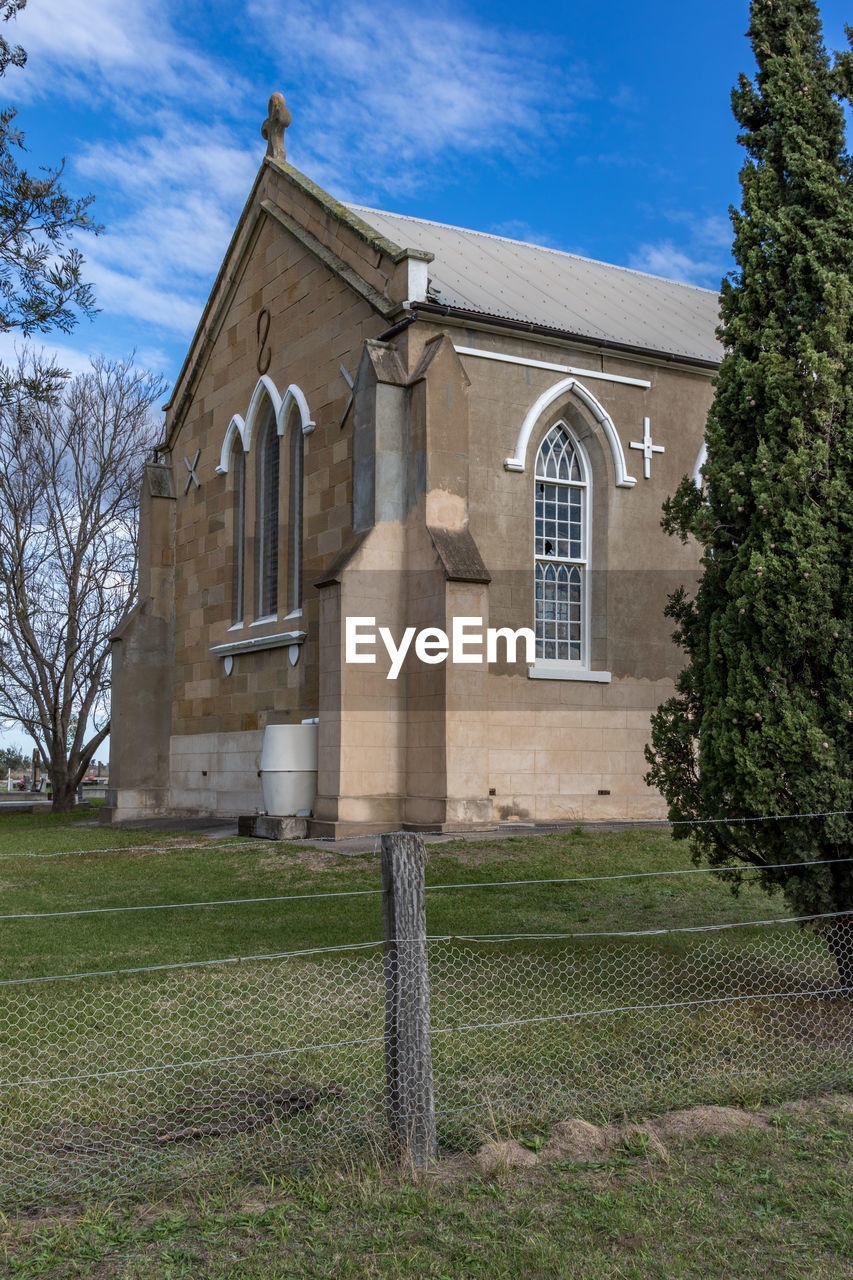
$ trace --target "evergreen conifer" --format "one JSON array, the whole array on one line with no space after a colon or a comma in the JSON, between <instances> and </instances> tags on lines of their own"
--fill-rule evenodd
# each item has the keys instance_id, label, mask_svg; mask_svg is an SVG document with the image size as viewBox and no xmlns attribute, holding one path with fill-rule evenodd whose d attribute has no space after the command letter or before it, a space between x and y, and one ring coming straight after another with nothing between
<instances>
[{"instance_id":1,"label":"evergreen conifer","mask_svg":"<svg viewBox=\"0 0 853 1280\"><path fill-rule=\"evenodd\" d=\"M701 492L687 477L664 508L664 528L702 546L702 577L694 599L682 590L671 598L668 611L688 660L675 694L654 716L647 780L666 797L676 837L691 837L696 857L714 864L751 863L766 890L781 888L793 913L804 916L853 911L853 676L853 172L846 146L843 101L850 101L853 66L849 52L829 60L814 0L752 0L749 32L758 68L754 81L742 75L731 97L747 158L741 171L742 205L732 212L736 269L722 285L720 334L725 350L706 430L707 456ZM837 962L842 983L853 991L853 914L819 922ZM715 824L707 819L826 814L835 815Z\"/></svg>"}]
</instances>

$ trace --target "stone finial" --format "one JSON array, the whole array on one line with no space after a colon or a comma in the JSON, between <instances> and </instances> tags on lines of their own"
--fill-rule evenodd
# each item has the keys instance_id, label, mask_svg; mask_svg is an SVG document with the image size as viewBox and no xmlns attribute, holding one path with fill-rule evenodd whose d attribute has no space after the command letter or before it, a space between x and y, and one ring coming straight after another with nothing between
<instances>
[{"instance_id":1,"label":"stone finial","mask_svg":"<svg viewBox=\"0 0 853 1280\"><path fill-rule=\"evenodd\" d=\"M263 123L261 129L262 136L267 140L267 156L279 161L285 161L286 155L284 140L285 131L291 123L292 117L290 110L286 107L284 95L276 91L270 97L268 107L268 117Z\"/></svg>"}]
</instances>

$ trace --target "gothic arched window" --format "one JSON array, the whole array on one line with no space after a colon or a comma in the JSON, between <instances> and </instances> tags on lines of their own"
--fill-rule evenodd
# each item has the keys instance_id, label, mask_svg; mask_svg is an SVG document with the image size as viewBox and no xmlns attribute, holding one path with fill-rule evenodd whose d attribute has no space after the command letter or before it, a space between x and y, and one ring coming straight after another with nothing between
<instances>
[{"instance_id":1,"label":"gothic arched window","mask_svg":"<svg viewBox=\"0 0 853 1280\"><path fill-rule=\"evenodd\" d=\"M280 448L274 412L270 405L258 437L256 462L255 577L255 612L257 619L276 615L278 607L278 553Z\"/></svg>"},{"instance_id":2,"label":"gothic arched window","mask_svg":"<svg viewBox=\"0 0 853 1280\"><path fill-rule=\"evenodd\" d=\"M535 630L537 659L588 665L587 569L589 514L589 492L588 469L578 444L574 441L563 423L557 423L547 433L537 453L534 478L535 489L534 536L535 577Z\"/></svg>"},{"instance_id":3,"label":"gothic arched window","mask_svg":"<svg viewBox=\"0 0 853 1280\"><path fill-rule=\"evenodd\" d=\"M289 483L288 506L288 563L287 598L288 614L300 612L302 604L303 499L303 430L298 414L292 413L288 427L288 461Z\"/></svg>"},{"instance_id":4,"label":"gothic arched window","mask_svg":"<svg viewBox=\"0 0 853 1280\"><path fill-rule=\"evenodd\" d=\"M245 503L246 457L239 434L235 438L231 456L231 468L233 477L232 502L232 529L233 549L232 572L232 626L243 622L244 605L245 529Z\"/></svg>"}]
</instances>

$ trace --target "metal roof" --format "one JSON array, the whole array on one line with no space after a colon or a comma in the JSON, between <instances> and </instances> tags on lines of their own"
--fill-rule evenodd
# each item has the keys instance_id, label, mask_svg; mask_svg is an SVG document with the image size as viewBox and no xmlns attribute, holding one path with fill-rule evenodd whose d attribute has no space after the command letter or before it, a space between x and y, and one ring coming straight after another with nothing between
<instances>
[{"instance_id":1,"label":"metal roof","mask_svg":"<svg viewBox=\"0 0 853 1280\"><path fill-rule=\"evenodd\" d=\"M411 217L352 205L347 207L399 246L433 252L435 260L429 264L428 299L456 308L508 320L532 323L573 335L689 359L718 362L723 351L714 334L718 319L718 296L716 292L545 247Z\"/></svg>"}]
</instances>

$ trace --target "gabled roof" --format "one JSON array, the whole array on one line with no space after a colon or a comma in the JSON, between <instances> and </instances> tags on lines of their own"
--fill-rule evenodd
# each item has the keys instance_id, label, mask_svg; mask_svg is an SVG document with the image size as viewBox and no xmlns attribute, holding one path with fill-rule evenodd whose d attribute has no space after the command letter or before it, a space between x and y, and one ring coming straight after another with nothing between
<instances>
[{"instance_id":1,"label":"gabled roof","mask_svg":"<svg viewBox=\"0 0 853 1280\"><path fill-rule=\"evenodd\" d=\"M716 292L540 246L398 214L351 205L350 210L395 244L431 252L435 258L429 267L428 300L460 310L548 328L564 334L704 363L719 363L723 351L714 334L718 321L718 296Z\"/></svg>"}]
</instances>

